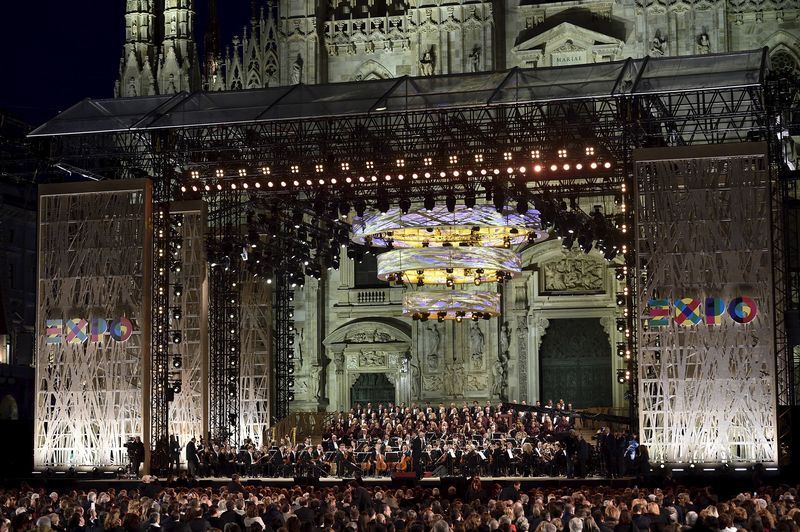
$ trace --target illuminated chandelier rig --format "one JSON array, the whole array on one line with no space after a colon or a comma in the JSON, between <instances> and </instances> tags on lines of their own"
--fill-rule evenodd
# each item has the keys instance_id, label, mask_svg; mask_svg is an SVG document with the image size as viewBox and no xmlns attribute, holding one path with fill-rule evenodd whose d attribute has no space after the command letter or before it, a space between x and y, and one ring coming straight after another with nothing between
<instances>
[{"instance_id":1,"label":"illuminated chandelier rig","mask_svg":"<svg viewBox=\"0 0 800 532\"><path fill-rule=\"evenodd\" d=\"M460 205L440 206L403 211L395 207L384 213L368 214L354 220L351 239L354 243L389 249L377 256L377 274L379 279L418 289L406 291L403 300L403 315L423 321L433 318L460 322L465 318L474 320L489 319L500 315L500 293L487 291L455 290L457 284L480 286L485 283L503 283L521 274L521 257L510 248L521 243L544 240L549 235L542 230L538 211L530 209L522 213L507 205L499 210L493 205L480 204L470 207ZM438 289L423 289L431 285Z\"/></svg>"}]
</instances>

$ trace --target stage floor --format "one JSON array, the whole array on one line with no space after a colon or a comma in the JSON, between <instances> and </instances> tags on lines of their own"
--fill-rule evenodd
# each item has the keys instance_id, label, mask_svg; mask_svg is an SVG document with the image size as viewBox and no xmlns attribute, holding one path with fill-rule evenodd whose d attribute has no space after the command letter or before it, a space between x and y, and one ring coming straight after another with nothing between
<instances>
[{"instance_id":1,"label":"stage floor","mask_svg":"<svg viewBox=\"0 0 800 532\"><path fill-rule=\"evenodd\" d=\"M633 486L636 480L632 477L612 478L598 477L577 478L555 477L480 477L484 484L507 484L518 480L525 490L536 488L559 488L587 486L603 486L624 487ZM94 478L86 474L79 474L75 477L70 478L65 475L47 477L37 474L26 480L33 485L62 486L76 485L100 489L112 487L118 489L137 487L142 485L141 479L125 478ZM351 482L354 478L325 477L317 479L302 477L298 478L282 477L241 477L240 481L246 486L290 487L295 485L327 487L342 486ZM393 487L418 485L429 488L454 485L462 485L468 482L468 477L452 476L454 477L428 477L423 479L396 477L362 477L361 482L368 487ZM202 477L195 480L191 485L206 487L224 487L230 482L230 477ZM159 478L159 483L166 486L166 478Z\"/></svg>"}]
</instances>

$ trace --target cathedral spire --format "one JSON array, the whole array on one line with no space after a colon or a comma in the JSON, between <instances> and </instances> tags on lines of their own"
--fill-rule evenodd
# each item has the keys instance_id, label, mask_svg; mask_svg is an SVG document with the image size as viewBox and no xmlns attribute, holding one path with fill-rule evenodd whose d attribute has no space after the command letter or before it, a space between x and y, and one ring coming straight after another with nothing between
<instances>
[{"instance_id":1,"label":"cathedral spire","mask_svg":"<svg viewBox=\"0 0 800 532\"><path fill-rule=\"evenodd\" d=\"M164 0L163 19L163 40L160 53L158 73L158 85L160 94L172 94L183 91L192 91L200 89L200 71L194 34L195 17L194 0Z\"/></svg>"},{"instance_id":2,"label":"cathedral spire","mask_svg":"<svg viewBox=\"0 0 800 532\"><path fill-rule=\"evenodd\" d=\"M126 32L122 58L121 57L119 77L116 84L115 93L116 97L129 97L155 94L153 65L156 59L156 14L153 0L128 0L125 13Z\"/></svg>"},{"instance_id":3,"label":"cathedral spire","mask_svg":"<svg viewBox=\"0 0 800 532\"><path fill-rule=\"evenodd\" d=\"M216 83L220 76L220 35L217 5L217 0L208 0L208 16L206 33L204 38L205 58L205 86L206 90L214 90Z\"/></svg>"}]
</instances>

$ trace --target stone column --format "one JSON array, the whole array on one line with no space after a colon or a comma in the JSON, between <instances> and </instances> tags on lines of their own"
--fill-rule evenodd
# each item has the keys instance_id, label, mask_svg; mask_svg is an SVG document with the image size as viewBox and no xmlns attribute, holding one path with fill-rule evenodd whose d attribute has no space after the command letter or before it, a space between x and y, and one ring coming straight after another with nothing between
<instances>
[{"instance_id":1,"label":"stone column","mask_svg":"<svg viewBox=\"0 0 800 532\"><path fill-rule=\"evenodd\" d=\"M345 370L345 356L343 350L331 352L332 363L328 364L328 379L329 411L338 411L345 410L345 403L347 396L347 384Z\"/></svg>"},{"instance_id":2,"label":"stone column","mask_svg":"<svg viewBox=\"0 0 800 532\"><path fill-rule=\"evenodd\" d=\"M530 324L528 336L533 347L530 351L530 359L527 366L531 369L528 382L530 387L529 401L534 404L536 400L541 400L540 393L540 349L543 338L549 326L549 321L546 317L534 313L530 317Z\"/></svg>"}]
</instances>

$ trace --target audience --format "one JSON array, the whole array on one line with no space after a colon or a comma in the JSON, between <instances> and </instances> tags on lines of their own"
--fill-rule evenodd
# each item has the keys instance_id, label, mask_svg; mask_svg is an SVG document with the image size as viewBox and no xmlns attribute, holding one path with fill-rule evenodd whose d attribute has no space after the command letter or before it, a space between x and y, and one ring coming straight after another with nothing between
<instances>
[{"instance_id":1,"label":"audience","mask_svg":"<svg viewBox=\"0 0 800 532\"><path fill-rule=\"evenodd\" d=\"M537 488L525 491L517 482L505 487L474 477L462 494L454 487L443 489L419 486L402 488L367 488L355 481L334 487L277 487L230 485L220 488L162 487L148 479L147 489L77 489L48 493L34 489L0 490L0 532L416 532L800 532L800 507L796 503L796 488L768 488L758 494L743 493L730 500L721 500L710 488L692 489L584 488L580 491Z\"/></svg>"}]
</instances>

